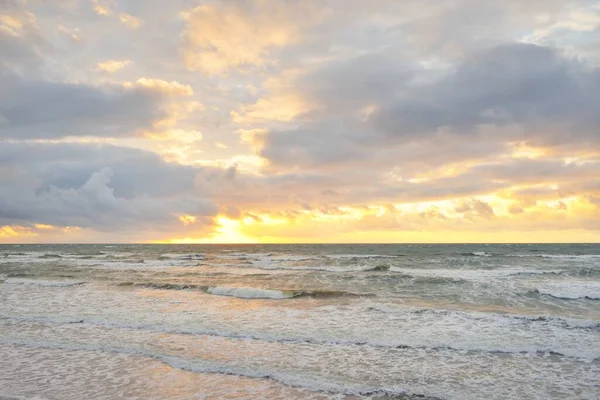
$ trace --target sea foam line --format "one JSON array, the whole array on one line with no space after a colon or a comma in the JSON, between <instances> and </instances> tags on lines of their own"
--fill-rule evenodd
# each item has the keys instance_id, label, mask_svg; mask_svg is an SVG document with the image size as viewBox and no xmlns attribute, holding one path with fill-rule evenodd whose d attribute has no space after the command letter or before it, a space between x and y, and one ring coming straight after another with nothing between
<instances>
[{"instance_id":1,"label":"sea foam line","mask_svg":"<svg viewBox=\"0 0 600 400\"><path fill-rule=\"evenodd\" d=\"M120 282L117 286L139 287L158 290L193 290L215 295L234 297L245 299L268 299L281 300L299 297L329 298L338 297L370 297L375 295L331 290L306 290L302 289L296 290L263 288L241 287L212 286L191 284L161 283L143 282L144 283L128 282Z\"/></svg>"},{"instance_id":2,"label":"sea foam line","mask_svg":"<svg viewBox=\"0 0 600 400\"><path fill-rule=\"evenodd\" d=\"M77 286L85 284L87 282L79 281L57 281L36 279L16 278L10 277L4 280L3 284L26 285L32 285L50 287L62 287Z\"/></svg>"},{"instance_id":3,"label":"sea foam line","mask_svg":"<svg viewBox=\"0 0 600 400\"><path fill-rule=\"evenodd\" d=\"M203 336L234 340L251 340L259 342L282 344L307 344L323 346L366 346L374 348L409 350L422 350L435 352L446 351L464 353L529 355L540 356L555 356L573 359L579 359L588 362L600 361L598 356L584 356L580 354L562 352L545 348L528 348L499 349L476 347L454 347L446 345L432 346L397 343L387 343L383 341L363 340L325 339L299 336L295 337L271 335L259 335L246 333L226 332L211 330L195 330L175 328L171 328L155 324L125 324L78 317L51 318L47 317L28 317L0 314L0 319L12 320L17 322L36 323L51 325L85 324L96 327L178 335L195 336Z\"/></svg>"},{"instance_id":4,"label":"sea foam line","mask_svg":"<svg viewBox=\"0 0 600 400\"><path fill-rule=\"evenodd\" d=\"M437 398L418 394L413 394L402 388L393 388L385 389L348 383L338 384L313 378L305 378L296 375L270 371L262 371L255 368L247 368L223 365L205 360L196 359L192 361L180 357L167 355L146 350L114 346L106 346L82 344L71 344L49 341L30 341L19 339L10 339L0 338L0 344L22 346L33 348L57 349L75 351L87 351L120 354L149 358L178 369L199 373L239 376L254 379L268 379L290 387L300 388L315 392L346 395L360 395L371 396L375 395L386 396L412 396L416 399L429 400L441 400Z\"/></svg>"}]
</instances>

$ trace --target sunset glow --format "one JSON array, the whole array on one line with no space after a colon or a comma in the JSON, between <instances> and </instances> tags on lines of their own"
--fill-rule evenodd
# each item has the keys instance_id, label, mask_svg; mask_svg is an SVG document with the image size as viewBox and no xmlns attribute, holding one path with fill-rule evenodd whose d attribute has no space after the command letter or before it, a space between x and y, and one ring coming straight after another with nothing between
<instances>
[{"instance_id":1,"label":"sunset glow","mask_svg":"<svg viewBox=\"0 0 600 400\"><path fill-rule=\"evenodd\" d=\"M536 2L530 7L516 1L462 2L380 1L311 2L190 0L135 2L115 0L62 0L50 2L8 0L0 8L0 242L281 243L314 242L600 242L600 3L580 0Z\"/></svg>"}]
</instances>

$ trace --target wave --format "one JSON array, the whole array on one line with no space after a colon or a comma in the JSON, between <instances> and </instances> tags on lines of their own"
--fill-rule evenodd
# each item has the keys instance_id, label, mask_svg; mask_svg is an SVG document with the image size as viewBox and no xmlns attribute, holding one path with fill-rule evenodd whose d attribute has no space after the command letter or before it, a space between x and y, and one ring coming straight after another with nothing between
<instances>
[{"instance_id":1,"label":"wave","mask_svg":"<svg viewBox=\"0 0 600 400\"><path fill-rule=\"evenodd\" d=\"M348 259L346 258L355 259L361 259L384 258L388 258L392 259L405 256L406 255L386 255L376 254L372 255L358 254L340 254L338 255L326 255L326 257L333 259Z\"/></svg>"},{"instance_id":2,"label":"wave","mask_svg":"<svg viewBox=\"0 0 600 400\"><path fill-rule=\"evenodd\" d=\"M209 286L203 285L186 284L164 283L140 282L121 282L116 285L122 287L139 287L151 289L164 290L191 290L206 291Z\"/></svg>"},{"instance_id":3,"label":"wave","mask_svg":"<svg viewBox=\"0 0 600 400\"><path fill-rule=\"evenodd\" d=\"M4 280L3 284L26 285L32 285L50 287L62 287L77 286L85 284L87 282L79 281L54 281L50 280L30 279L22 278L10 277Z\"/></svg>"},{"instance_id":4,"label":"wave","mask_svg":"<svg viewBox=\"0 0 600 400\"><path fill-rule=\"evenodd\" d=\"M509 257L532 258L537 258L560 259L585 260L600 260L600 254L582 254L578 255L560 254L520 254L506 254L503 256Z\"/></svg>"},{"instance_id":5,"label":"wave","mask_svg":"<svg viewBox=\"0 0 600 400\"><path fill-rule=\"evenodd\" d=\"M257 288L245 287L209 287L205 292L216 295L250 299L286 299L298 296L299 292Z\"/></svg>"},{"instance_id":6,"label":"wave","mask_svg":"<svg viewBox=\"0 0 600 400\"><path fill-rule=\"evenodd\" d=\"M62 255L76 258L88 257L99 256L104 256L108 254L107 252L99 251L81 251L80 252L70 253L66 253Z\"/></svg>"},{"instance_id":7,"label":"wave","mask_svg":"<svg viewBox=\"0 0 600 400\"><path fill-rule=\"evenodd\" d=\"M461 256L472 257L510 257L533 258L542 258L565 259L593 260L597 260L600 259L600 254L551 254L541 253L527 254L519 253L515 254L505 253L494 253L482 251L475 251L473 252L465 252L455 253Z\"/></svg>"},{"instance_id":8,"label":"wave","mask_svg":"<svg viewBox=\"0 0 600 400\"><path fill-rule=\"evenodd\" d=\"M266 289L246 287L209 287L206 292L214 295L234 297L246 299L287 299L297 297L328 298L337 297L363 297L370 296L367 294L358 294L341 291L315 290L288 290Z\"/></svg>"},{"instance_id":9,"label":"wave","mask_svg":"<svg viewBox=\"0 0 600 400\"><path fill-rule=\"evenodd\" d=\"M331 393L343 395L366 396L388 396L392 398L428 400L441 400L441 399L420 394L412 394L402 389L384 389L358 385L338 384L320 379L301 377L292 373L276 372L268 370L264 371L254 368L249 368L222 364L209 360L196 359L192 360L180 357L154 352L146 349L92 344L85 344L65 343L49 341L33 341L18 339L8 339L0 338L0 344L7 345L17 345L35 348L57 349L75 351L90 351L146 357L178 369L199 373L229 375L257 379L266 379L274 381L289 387L301 388L313 392Z\"/></svg>"},{"instance_id":10,"label":"wave","mask_svg":"<svg viewBox=\"0 0 600 400\"><path fill-rule=\"evenodd\" d=\"M308 255L309 254L300 255L267 253L231 253L215 255L217 258L242 260L251 261L256 261L265 263L274 262L297 262L321 259L322 260L344 260L353 259L357 260L380 259L393 259L404 256L404 254L400 255L366 254L338 254Z\"/></svg>"},{"instance_id":11,"label":"wave","mask_svg":"<svg viewBox=\"0 0 600 400\"><path fill-rule=\"evenodd\" d=\"M593 294L570 291L557 291L550 289L535 289L528 292L528 294L533 295L539 295L561 300L583 300L600 301L600 293L591 293Z\"/></svg>"},{"instance_id":12,"label":"wave","mask_svg":"<svg viewBox=\"0 0 600 400\"><path fill-rule=\"evenodd\" d=\"M158 260L167 260L171 259L186 260L202 260L206 258L207 257L203 254L199 253L164 253L157 257Z\"/></svg>"},{"instance_id":13,"label":"wave","mask_svg":"<svg viewBox=\"0 0 600 400\"><path fill-rule=\"evenodd\" d=\"M306 336L283 336L264 334L245 333L198 329L175 328L154 324L136 324L118 323L78 317L28 317L4 315L0 314L0 318L22 322L58 325L85 324L102 328L132 330L164 334L199 336L204 336L234 340L263 342L279 344L307 344L319 346L353 346L361 347L365 346L377 349L390 349L438 352L458 352L464 354L497 354L532 355L541 357L552 356L574 359L580 359L592 362L600 361L597 351L593 354L567 350L557 350L535 346L529 348L525 347L520 347L500 349L474 345L456 347L449 345L427 345L392 343L377 340L361 339L347 339L321 338Z\"/></svg>"},{"instance_id":14,"label":"wave","mask_svg":"<svg viewBox=\"0 0 600 400\"><path fill-rule=\"evenodd\" d=\"M104 258L96 258L90 259L78 258L76 264L80 266L85 266L98 269L128 271L143 270L152 269L156 270L161 269L167 269L171 267L192 267L200 265L192 260L174 259L155 259L112 257L108 256Z\"/></svg>"},{"instance_id":15,"label":"wave","mask_svg":"<svg viewBox=\"0 0 600 400\"><path fill-rule=\"evenodd\" d=\"M516 272L514 275L550 275L570 277L589 277L600 276L600 269L581 268L579 269L572 269L550 270L536 270Z\"/></svg>"},{"instance_id":16,"label":"wave","mask_svg":"<svg viewBox=\"0 0 600 400\"><path fill-rule=\"evenodd\" d=\"M57 259L62 258L62 256L57 254L45 254L40 256L37 258L44 259Z\"/></svg>"},{"instance_id":17,"label":"wave","mask_svg":"<svg viewBox=\"0 0 600 400\"><path fill-rule=\"evenodd\" d=\"M541 356L556 356L568 358L583 359L589 361L600 361L599 352L583 352L568 348L561 349L545 348L538 345L496 348L478 344L454 346L442 344L436 345L426 340L421 344L398 341L387 341L383 340L355 338L351 339L325 338L295 334L243 333L236 331L213 330L204 328L194 329L144 323L140 324L123 322L113 322L95 318L76 316L53 317L43 316L29 316L0 314L0 319L12 320L20 322L56 325L85 324L103 328L133 330L164 334L217 337L225 339L285 344L307 344L323 346L364 346L383 349L422 350L436 352L444 351L495 354L525 354ZM524 324L547 323L561 329L575 329L596 332L600 326L596 321L579 321L571 322L557 318L514 316L515 320L522 320ZM422 313L430 313L432 309L414 311ZM433 310L435 314L446 312L442 310Z\"/></svg>"},{"instance_id":18,"label":"wave","mask_svg":"<svg viewBox=\"0 0 600 400\"><path fill-rule=\"evenodd\" d=\"M263 260L282 261L302 261L316 259L323 257L319 255L298 255L288 254L266 253L246 253L234 252L236 253L220 254L215 255L215 257L223 259L229 259L250 260L259 261Z\"/></svg>"},{"instance_id":19,"label":"wave","mask_svg":"<svg viewBox=\"0 0 600 400\"><path fill-rule=\"evenodd\" d=\"M4 257L17 256L25 256L28 254L21 252L11 252L9 253L3 253Z\"/></svg>"},{"instance_id":20,"label":"wave","mask_svg":"<svg viewBox=\"0 0 600 400\"><path fill-rule=\"evenodd\" d=\"M600 259L600 255L593 254L579 255L565 255L545 254L538 254L533 256L537 257L546 258L568 259L583 259L587 260L596 259Z\"/></svg>"},{"instance_id":21,"label":"wave","mask_svg":"<svg viewBox=\"0 0 600 400\"><path fill-rule=\"evenodd\" d=\"M280 300L300 297L323 298L348 297L371 297L376 295L367 293L354 293L342 291L326 290L307 290L277 289L242 287L235 287L213 286L186 284L162 283L154 283L148 282L144 283L128 282L121 282L117 286L128 287L140 287L159 290L194 290L203 292L214 295L242 298L245 299L273 299Z\"/></svg>"},{"instance_id":22,"label":"wave","mask_svg":"<svg viewBox=\"0 0 600 400\"><path fill-rule=\"evenodd\" d=\"M459 253L459 255L466 256L487 257L489 257L493 256L493 254L488 252L480 251L476 251L474 252L467 252Z\"/></svg>"},{"instance_id":23,"label":"wave","mask_svg":"<svg viewBox=\"0 0 600 400\"><path fill-rule=\"evenodd\" d=\"M570 277L591 277L600 276L600 269L590 268L566 269L557 269L547 270L533 269L520 267L484 269L447 268L429 269L405 268L391 266L388 271L416 277L430 277L464 279L500 278L516 276L524 276L547 275Z\"/></svg>"},{"instance_id":24,"label":"wave","mask_svg":"<svg viewBox=\"0 0 600 400\"><path fill-rule=\"evenodd\" d=\"M386 271L392 267L386 264L368 265L340 266L285 266L278 264L272 264L264 263L260 264L252 263L246 264L227 264L227 266L242 268L251 268L272 271L316 271L340 273L357 272L380 271ZM221 264L215 264L212 266L224 266Z\"/></svg>"},{"instance_id":25,"label":"wave","mask_svg":"<svg viewBox=\"0 0 600 400\"><path fill-rule=\"evenodd\" d=\"M466 318L474 320L501 320L520 321L525 324L540 324L550 325L557 328L571 330L597 331L600 332L600 322L594 320L590 320L539 315L522 315L478 312L469 312L441 309L424 308L414 309L407 309L369 306L367 310L373 312L378 312L392 314L400 314L404 313L415 314L428 314L444 316L452 315L462 319Z\"/></svg>"},{"instance_id":26,"label":"wave","mask_svg":"<svg viewBox=\"0 0 600 400\"><path fill-rule=\"evenodd\" d=\"M520 269L516 270L512 269L467 269L457 268L421 269L413 268L391 267L390 271L417 278L444 279L451 279L459 281L487 278L503 277L511 275L517 272L527 271L526 270Z\"/></svg>"}]
</instances>

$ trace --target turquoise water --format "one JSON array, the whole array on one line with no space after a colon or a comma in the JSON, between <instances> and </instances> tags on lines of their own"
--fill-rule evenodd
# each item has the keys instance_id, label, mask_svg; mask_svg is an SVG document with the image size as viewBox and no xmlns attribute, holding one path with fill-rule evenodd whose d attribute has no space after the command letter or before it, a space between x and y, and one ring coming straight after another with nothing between
<instances>
[{"instance_id":1,"label":"turquoise water","mask_svg":"<svg viewBox=\"0 0 600 400\"><path fill-rule=\"evenodd\" d=\"M597 399L600 392L600 245L2 245L0 253L0 397L64 399L96 398L187 399L222 398L311 399L398 398L474 399Z\"/></svg>"}]
</instances>

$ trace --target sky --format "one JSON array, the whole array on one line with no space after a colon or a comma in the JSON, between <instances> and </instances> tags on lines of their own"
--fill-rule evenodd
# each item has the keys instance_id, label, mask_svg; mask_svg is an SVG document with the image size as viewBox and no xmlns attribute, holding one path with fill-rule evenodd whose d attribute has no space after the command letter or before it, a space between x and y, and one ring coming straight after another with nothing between
<instances>
[{"instance_id":1,"label":"sky","mask_svg":"<svg viewBox=\"0 0 600 400\"><path fill-rule=\"evenodd\" d=\"M0 0L0 243L61 242L221 243L340 242L600 242L600 1L581 0L294 0Z\"/></svg>"}]
</instances>

